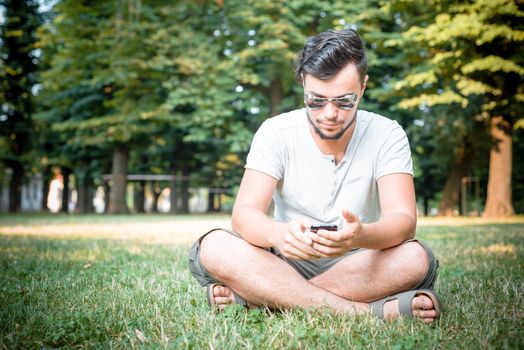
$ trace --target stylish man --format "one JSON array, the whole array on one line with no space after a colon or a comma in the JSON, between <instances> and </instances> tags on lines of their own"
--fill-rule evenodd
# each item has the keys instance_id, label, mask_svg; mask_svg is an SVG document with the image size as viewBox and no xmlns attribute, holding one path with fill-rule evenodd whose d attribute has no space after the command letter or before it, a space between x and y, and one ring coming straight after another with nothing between
<instances>
[{"instance_id":1,"label":"stylish man","mask_svg":"<svg viewBox=\"0 0 524 350\"><path fill-rule=\"evenodd\" d=\"M303 85L305 107L266 120L258 130L253 140L232 214L232 230L216 229L201 237L192 248L189 263L191 272L207 290L209 303L221 309L235 302L251 307L265 305L271 308L328 307L335 311L356 314L371 312L380 318L389 319L404 315L417 317L427 323L433 322L440 314L438 299L432 289L436 280L438 263L429 248L414 239L416 227L416 208L411 155L407 136L398 123L379 115L358 109L368 81L367 60L361 39L354 30L324 32L310 38L297 56L295 71L296 79ZM336 225L338 230L312 229L312 224ZM266 215L272 199L276 205L273 217Z\"/></svg>"}]
</instances>

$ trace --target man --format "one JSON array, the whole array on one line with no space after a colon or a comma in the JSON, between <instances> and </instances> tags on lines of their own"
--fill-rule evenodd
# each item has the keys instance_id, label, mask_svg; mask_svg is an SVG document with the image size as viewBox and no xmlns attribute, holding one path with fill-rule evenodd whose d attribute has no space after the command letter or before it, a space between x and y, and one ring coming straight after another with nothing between
<instances>
[{"instance_id":1,"label":"man","mask_svg":"<svg viewBox=\"0 0 524 350\"><path fill-rule=\"evenodd\" d=\"M190 271L207 290L209 303L221 309L234 302L251 307L265 305L271 308L312 307L330 307L333 311L359 314L370 312L382 319L392 319L401 315L414 316L430 324L440 315L438 300L432 288L436 279L438 263L429 249L415 239L416 209L411 156L406 134L396 122L381 116L357 109L367 84L367 61L361 40L354 30L326 31L309 39L297 58L295 72L298 81L303 85L305 108L286 113L266 120L257 132L253 140L232 214L232 231L219 229L209 232L197 241L190 252ZM312 224L338 225L338 230L312 229ZM266 214L273 198L275 205L274 220Z\"/></svg>"}]
</instances>

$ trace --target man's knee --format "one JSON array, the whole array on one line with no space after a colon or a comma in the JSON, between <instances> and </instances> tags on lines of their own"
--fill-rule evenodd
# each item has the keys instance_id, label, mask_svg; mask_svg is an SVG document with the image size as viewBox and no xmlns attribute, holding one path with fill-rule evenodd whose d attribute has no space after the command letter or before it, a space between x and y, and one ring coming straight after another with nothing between
<instances>
[{"instance_id":1,"label":"man's knee","mask_svg":"<svg viewBox=\"0 0 524 350\"><path fill-rule=\"evenodd\" d=\"M227 232L219 229L215 229L207 233L196 241L190 249L188 259L188 267L192 275L196 278L199 283L203 286L218 282L216 273L213 270L213 266L217 263L213 262L221 260L216 252L220 252L220 248L217 243L223 242L225 235L232 235ZM218 265L222 265L219 261Z\"/></svg>"},{"instance_id":2,"label":"man's knee","mask_svg":"<svg viewBox=\"0 0 524 350\"><path fill-rule=\"evenodd\" d=\"M399 247L401 250L401 255L402 261L405 266L412 273L410 273L417 282L421 281L425 277L428 272L430 266L429 257L427 252L423 245L417 241L411 241L403 244Z\"/></svg>"},{"instance_id":3,"label":"man's knee","mask_svg":"<svg viewBox=\"0 0 524 350\"><path fill-rule=\"evenodd\" d=\"M438 263L428 248L418 241L412 241L404 244L406 249L406 254L405 258L409 265L414 279L415 287L416 289L425 288L433 288L437 275Z\"/></svg>"},{"instance_id":4,"label":"man's knee","mask_svg":"<svg viewBox=\"0 0 524 350\"><path fill-rule=\"evenodd\" d=\"M207 268L213 266L216 261L221 259L223 252L228 250L228 244L234 236L227 232L222 230L216 230L211 232L201 239L199 252L200 258L203 264Z\"/></svg>"}]
</instances>

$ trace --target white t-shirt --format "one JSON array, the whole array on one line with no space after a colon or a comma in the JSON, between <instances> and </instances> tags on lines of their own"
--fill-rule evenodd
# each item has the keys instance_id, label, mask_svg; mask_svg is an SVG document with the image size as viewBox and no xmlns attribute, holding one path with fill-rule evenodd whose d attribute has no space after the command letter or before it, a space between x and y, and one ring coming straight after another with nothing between
<instances>
[{"instance_id":1,"label":"white t-shirt","mask_svg":"<svg viewBox=\"0 0 524 350\"><path fill-rule=\"evenodd\" d=\"M322 154L312 137L305 109L299 109L267 119L255 134L245 167L268 174L278 181L273 197L275 204L274 216L276 221L285 222L302 217L308 218L315 222L342 225L341 209L347 208L365 223L377 221L380 217L380 209L377 185L377 179L385 175L395 173L407 173L413 175L411 154L408 140L404 131L397 122L376 114L362 110L358 110L355 129L343 159L339 164L335 164L334 156Z\"/></svg>"}]
</instances>

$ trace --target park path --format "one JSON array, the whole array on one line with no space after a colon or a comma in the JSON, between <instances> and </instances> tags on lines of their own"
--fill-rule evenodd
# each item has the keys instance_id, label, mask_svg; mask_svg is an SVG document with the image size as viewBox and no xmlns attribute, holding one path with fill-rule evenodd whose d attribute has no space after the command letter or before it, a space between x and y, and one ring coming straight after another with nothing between
<instances>
[{"instance_id":1,"label":"park path","mask_svg":"<svg viewBox=\"0 0 524 350\"><path fill-rule=\"evenodd\" d=\"M99 222L89 223L85 222L77 223L56 223L24 224L8 225L0 226L0 234L11 235L38 236L69 239L84 238L110 239L140 241L153 244L162 243L166 244L187 243L192 242L201 235L211 229L216 227L227 228L231 227L229 217L198 220L179 220L175 219L171 220L135 222L135 220L128 222Z\"/></svg>"},{"instance_id":2,"label":"park path","mask_svg":"<svg viewBox=\"0 0 524 350\"><path fill-rule=\"evenodd\" d=\"M0 235L34 236L60 238L66 239L89 238L123 240L157 244L183 244L192 242L204 233L213 228L231 228L230 217L224 214L223 216L202 216L194 217L190 216L169 218L163 217L159 219L148 217L119 217L115 219L101 217L91 221L84 217L78 217L78 221L74 221L38 222L0 224ZM451 226L480 225L490 223L524 223L524 216L507 219L486 221L479 218L419 218L417 226Z\"/></svg>"}]
</instances>

